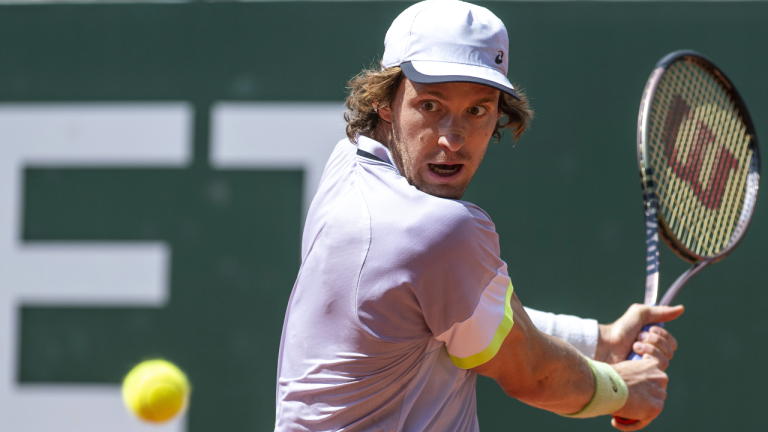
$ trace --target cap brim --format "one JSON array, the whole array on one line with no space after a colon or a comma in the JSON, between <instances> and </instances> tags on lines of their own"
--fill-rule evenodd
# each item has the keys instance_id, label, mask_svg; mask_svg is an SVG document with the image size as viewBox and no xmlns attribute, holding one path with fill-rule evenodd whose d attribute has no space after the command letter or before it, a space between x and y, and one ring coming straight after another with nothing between
<instances>
[{"instance_id":1,"label":"cap brim","mask_svg":"<svg viewBox=\"0 0 768 432\"><path fill-rule=\"evenodd\" d=\"M402 63L400 66L406 77L412 81L423 84L429 84L459 82L476 83L497 89L508 94L516 99L520 100L514 88L505 75L495 70L485 67L454 63L427 61L412 61Z\"/></svg>"}]
</instances>

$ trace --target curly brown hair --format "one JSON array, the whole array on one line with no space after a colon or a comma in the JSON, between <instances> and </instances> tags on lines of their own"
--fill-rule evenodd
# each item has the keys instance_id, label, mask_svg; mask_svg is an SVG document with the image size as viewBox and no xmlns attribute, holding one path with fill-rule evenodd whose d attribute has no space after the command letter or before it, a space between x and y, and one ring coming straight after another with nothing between
<instances>
[{"instance_id":1,"label":"curly brown hair","mask_svg":"<svg viewBox=\"0 0 768 432\"><path fill-rule=\"evenodd\" d=\"M386 106L393 99L401 81L404 75L400 67L391 67L384 70L372 67L361 72L348 82L349 95L346 100L347 110L343 116L347 123L346 133L350 140L356 143L357 134L370 136L376 128L380 119L377 109ZM511 129L515 132L513 138L516 142L526 129L533 117L533 113L523 92L517 89L519 100L502 91L499 101L499 110L503 114L497 123L492 136L499 141L502 129Z\"/></svg>"}]
</instances>

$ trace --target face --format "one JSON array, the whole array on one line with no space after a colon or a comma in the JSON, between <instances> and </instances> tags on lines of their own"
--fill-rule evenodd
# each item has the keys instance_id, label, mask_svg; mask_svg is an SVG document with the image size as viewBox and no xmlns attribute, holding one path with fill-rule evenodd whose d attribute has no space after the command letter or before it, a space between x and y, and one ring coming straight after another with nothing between
<instances>
[{"instance_id":1,"label":"face","mask_svg":"<svg viewBox=\"0 0 768 432\"><path fill-rule=\"evenodd\" d=\"M381 118L390 123L379 122L376 139L388 145L396 166L409 182L423 192L443 198L458 199L462 197L470 181L480 165L500 114L498 110L500 91L483 85L466 83L419 84L404 78L390 106L378 110Z\"/></svg>"}]
</instances>

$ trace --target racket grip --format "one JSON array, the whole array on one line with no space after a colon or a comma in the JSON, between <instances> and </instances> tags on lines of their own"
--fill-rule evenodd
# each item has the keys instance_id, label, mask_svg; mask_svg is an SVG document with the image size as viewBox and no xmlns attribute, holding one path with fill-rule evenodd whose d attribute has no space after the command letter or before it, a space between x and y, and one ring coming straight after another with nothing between
<instances>
[{"instance_id":1,"label":"racket grip","mask_svg":"<svg viewBox=\"0 0 768 432\"><path fill-rule=\"evenodd\" d=\"M652 323L654 324L649 324L643 327L641 331L642 332L648 332L651 327L654 326L660 327L664 327L664 323ZM636 353L632 350L631 350L628 357L628 360L638 360L642 359L642 356Z\"/></svg>"},{"instance_id":2,"label":"racket grip","mask_svg":"<svg viewBox=\"0 0 768 432\"><path fill-rule=\"evenodd\" d=\"M637 420L622 418L623 417L613 416L617 423L627 425L637 423ZM654 323L646 325L642 328L641 332L648 332L652 326L664 327L664 323ZM633 361L642 359L642 356L636 353L632 350L629 355L627 359Z\"/></svg>"}]
</instances>

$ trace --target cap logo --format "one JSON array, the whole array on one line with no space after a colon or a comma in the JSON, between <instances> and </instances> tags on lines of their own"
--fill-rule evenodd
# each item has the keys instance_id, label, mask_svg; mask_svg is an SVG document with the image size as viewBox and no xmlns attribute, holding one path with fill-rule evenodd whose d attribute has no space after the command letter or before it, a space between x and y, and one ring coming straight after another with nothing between
<instances>
[{"instance_id":1,"label":"cap logo","mask_svg":"<svg viewBox=\"0 0 768 432\"><path fill-rule=\"evenodd\" d=\"M496 56L495 61L496 64L501 64L503 61L503 51L499 51L499 54Z\"/></svg>"}]
</instances>

